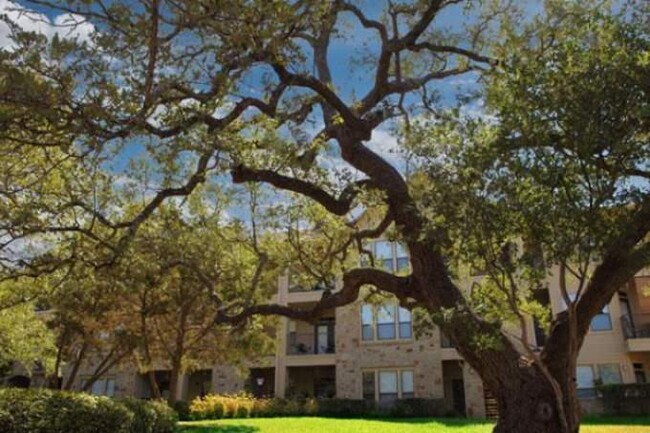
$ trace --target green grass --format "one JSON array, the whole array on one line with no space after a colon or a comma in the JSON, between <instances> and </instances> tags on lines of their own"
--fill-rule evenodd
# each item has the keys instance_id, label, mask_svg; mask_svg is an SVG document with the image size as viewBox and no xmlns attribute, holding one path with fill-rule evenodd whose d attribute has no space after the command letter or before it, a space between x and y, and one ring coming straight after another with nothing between
<instances>
[{"instance_id":1,"label":"green grass","mask_svg":"<svg viewBox=\"0 0 650 433\"><path fill-rule=\"evenodd\" d=\"M185 433L487 433L491 432L493 426L492 422L485 422L461 419L383 419L379 420L291 417L287 418L270 418L234 419L214 421L198 421L181 423L181 431ZM614 419L595 419L585 420L581 428L581 433L650 433L650 418L616 418Z\"/></svg>"}]
</instances>

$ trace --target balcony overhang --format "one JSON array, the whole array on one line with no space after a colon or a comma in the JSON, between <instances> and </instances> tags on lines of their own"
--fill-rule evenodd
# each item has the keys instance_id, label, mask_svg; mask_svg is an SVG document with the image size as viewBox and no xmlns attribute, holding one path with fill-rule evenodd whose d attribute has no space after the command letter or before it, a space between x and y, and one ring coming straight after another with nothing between
<instances>
[{"instance_id":1,"label":"balcony overhang","mask_svg":"<svg viewBox=\"0 0 650 433\"><path fill-rule=\"evenodd\" d=\"M286 355L286 367L323 366L336 365L336 355L332 353L333 354L312 354L290 355Z\"/></svg>"},{"instance_id":2,"label":"balcony overhang","mask_svg":"<svg viewBox=\"0 0 650 433\"><path fill-rule=\"evenodd\" d=\"M631 338L626 340L628 349L628 351L633 352L650 352L650 337L645 338Z\"/></svg>"}]
</instances>

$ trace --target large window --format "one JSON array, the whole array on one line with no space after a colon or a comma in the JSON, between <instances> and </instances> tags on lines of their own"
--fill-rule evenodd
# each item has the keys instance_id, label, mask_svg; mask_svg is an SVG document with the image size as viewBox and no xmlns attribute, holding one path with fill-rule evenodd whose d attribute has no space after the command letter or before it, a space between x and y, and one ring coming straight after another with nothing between
<instances>
[{"instance_id":1,"label":"large window","mask_svg":"<svg viewBox=\"0 0 650 433\"><path fill-rule=\"evenodd\" d=\"M115 386L115 380L112 378L100 378L95 381L90 390L91 395L114 396ZM82 391L85 387L86 383L89 378L82 378L80 383Z\"/></svg>"},{"instance_id":2,"label":"large window","mask_svg":"<svg viewBox=\"0 0 650 433\"><path fill-rule=\"evenodd\" d=\"M412 322L411 313L408 309L400 308L398 310L399 321L398 325L399 331L399 339L410 339L412 336Z\"/></svg>"},{"instance_id":3,"label":"large window","mask_svg":"<svg viewBox=\"0 0 650 433\"><path fill-rule=\"evenodd\" d=\"M601 311L601 312L594 316L590 326L592 331L608 331L612 330L612 323L608 305L605 305ZM576 296L575 293L569 293L569 296L572 302L575 301ZM565 307L566 310L566 304Z\"/></svg>"},{"instance_id":4,"label":"large window","mask_svg":"<svg viewBox=\"0 0 650 433\"><path fill-rule=\"evenodd\" d=\"M591 324L591 331L607 331L612 330L612 323L609 311L608 305L605 305L601 312L593 317Z\"/></svg>"},{"instance_id":5,"label":"large window","mask_svg":"<svg viewBox=\"0 0 650 433\"><path fill-rule=\"evenodd\" d=\"M390 402L395 400L399 397L398 382L398 371L379 371L378 373L379 381L379 402Z\"/></svg>"},{"instance_id":6,"label":"large window","mask_svg":"<svg viewBox=\"0 0 650 433\"><path fill-rule=\"evenodd\" d=\"M362 306L362 339L365 341L372 341L374 338L374 306L366 304Z\"/></svg>"},{"instance_id":7,"label":"large window","mask_svg":"<svg viewBox=\"0 0 650 433\"><path fill-rule=\"evenodd\" d=\"M378 340L392 340L396 338L396 325L395 305L391 304L377 306L377 318L376 322L377 336Z\"/></svg>"},{"instance_id":8,"label":"large window","mask_svg":"<svg viewBox=\"0 0 650 433\"><path fill-rule=\"evenodd\" d=\"M398 306L392 302L380 305L376 305L364 304L361 309L362 336L362 340L367 341L372 341L377 340L381 341L403 339L412 339L412 321L410 311Z\"/></svg>"},{"instance_id":9,"label":"large window","mask_svg":"<svg viewBox=\"0 0 650 433\"><path fill-rule=\"evenodd\" d=\"M401 398L414 398L414 376L412 370L401 370Z\"/></svg>"},{"instance_id":10,"label":"large window","mask_svg":"<svg viewBox=\"0 0 650 433\"><path fill-rule=\"evenodd\" d=\"M376 400L382 403L389 403L399 399L410 398L414 398L414 375L412 369L382 369L378 370L364 371L362 374L362 390L363 398L369 400Z\"/></svg>"},{"instance_id":11,"label":"large window","mask_svg":"<svg viewBox=\"0 0 650 433\"><path fill-rule=\"evenodd\" d=\"M409 257L404 245L396 242L382 240L378 240L365 244L364 249L372 253L374 257L376 267L392 272L403 273L408 271L410 266ZM366 255L361 255L361 266L367 266L371 265Z\"/></svg>"},{"instance_id":12,"label":"large window","mask_svg":"<svg viewBox=\"0 0 650 433\"><path fill-rule=\"evenodd\" d=\"M577 392L578 397L596 397L595 389L594 372L592 365L585 365L583 366L578 366L576 374Z\"/></svg>"},{"instance_id":13,"label":"large window","mask_svg":"<svg viewBox=\"0 0 650 433\"><path fill-rule=\"evenodd\" d=\"M622 378L619 366L618 364L599 364L598 366L599 378L602 384L618 384L622 383Z\"/></svg>"},{"instance_id":14,"label":"large window","mask_svg":"<svg viewBox=\"0 0 650 433\"><path fill-rule=\"evenodd\" d=\"M576 377L577 387L577 393L578 397L587 398L591 398L596 397L596 392L595 388L596 382L604 384L617 384L622 383L622 377L619 365L620 364L613 363L609 364L599 364L595 366L589 365L581 365L577 367Z\"/></svg>"}]
</instances>

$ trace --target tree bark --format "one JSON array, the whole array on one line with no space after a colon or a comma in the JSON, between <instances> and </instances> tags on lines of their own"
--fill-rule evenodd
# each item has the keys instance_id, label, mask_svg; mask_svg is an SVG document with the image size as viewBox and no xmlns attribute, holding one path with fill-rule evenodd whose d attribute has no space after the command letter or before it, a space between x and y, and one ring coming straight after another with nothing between
<instances>
[{"instance_id":1,"label":"tree bark","mask_svg":"<svg viewBox=\"0 0 650 433\"><path fill-rule=\"evenodd\" d=\"M168 401L169 404L172 405L178 401L178 397L177 395L179 390L178 387L178 382L180 374L180 362L178 363L175 362L171 369L170 376L170 383Z\"/></svg>"},{"instance_id":2,"label":"tree bark","mask_svg":"<svg viewBox=\"0 0 650 433\"><path fill-rule=\"evenodd\" d=\"M539 369L531 366L522 368L522 375L514 378L500 388L493 391L496 397L499 411L499 417L494 433L577 433L579 429L579 407L574 393L564 393L564 414L560 414L557 408L557 401L551 385Z\"/></svg>"},{"instance_id":3,"label":"tree bark","mask_svg":"<svg viewBox=\"0 0 650 433\"><path fill-rule=\"evenodd\" d=\"M155 376L155 371L150 369L147 373L147 375L150 387L152 393L152 397L155 399L161 399L162 395Z\"/></svg>"}]
</instances>

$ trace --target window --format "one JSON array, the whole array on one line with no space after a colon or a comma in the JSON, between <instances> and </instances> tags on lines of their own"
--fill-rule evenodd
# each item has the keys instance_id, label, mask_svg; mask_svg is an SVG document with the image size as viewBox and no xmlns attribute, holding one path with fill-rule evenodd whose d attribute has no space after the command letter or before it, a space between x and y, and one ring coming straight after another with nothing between
<instances>
[{"instance_id":1,"label":"window","mask_svg":"<svg viewBox=\"0 0 650 433\"><path fill-rule=\"evenodd\" d=\"M612 323L611 318L609 312L609 306L605 305L599 314L593 317L591 324L591 331L608 331L612 330ZM575 293L569 293L569 296L572 302L575 301L576 295ZM566 310L566 304L565 307Z\"/></svg>"},{"instance_id":2,"label":"window","mask_svg":"<svg viewBox=\"0 0 650 433\"><path fill-rule=\"evenodd\" d=\"M399 307L398 311L399 319L399 339L410 339L412 336L412 324L411 313L409 310Z\"/></svg>"},{"instance_id":3,"label":"window","mask_svg":"<svg viewBox=\"0 0 650 433\"><path fill-rule=\"evenodd\" d=\"M618 384L622 383L622 379L620 370L618 364L598 364L599 376L600 380L604 385L611 384Z\"/></svg>"},{"instance_id":4,"label":"window","mask_svg":"<svg viewBox=\"0 0 650 433\"><path fill-rule=\"evenodd\" d=\"M374 338L374 312L373 314L374 306L366 304L362 306L362 339L365 341L372 341Z\"/></svg>"},{"instance_id":5,"label":"window","mask_svg":"<svg viewBox=\"0 0 650 433\"><path fill-rule=\"evenodd\" d=\"M376 241L364 244L363 249L372 253L375 261L375 266L388 271L402 273L408 271L410 265L408 253L405 246L399 243L383 240ZM367 255L362 253L360 259L360 266L369 266L370 264Z\"/></svg>"},{"instance_id":6,"label":"window","mask_svg":"<svg viewBox=\"0 0 650 433\"><path fill-rule=\"evenodd\" d=\"M607 331L612 330L612 324L610 315L608 305L605 306L600 313L593 317L591 324L591 331Z\"/></svg>"},{"instance_id":7,"label":"window","mask_svg":"<svg viewBox=\"0 0 650 433\"><path fill-rule=\"evenodd\" d=\"M643 384L647 382L646 373L645 375L644 365L641 363L634 363L633 366L635 377L636 383L641 384Z\"/></svg>"},{"instance_id":8,"label":"window","mask_svg":"<svg viewBox=\"0 0 650 433\"><path fill-rule=\"evenodd\" d=\"M592 366L588 365L589 366L578 366L576 374L577 396L585 398L595 397L596 395L594 387L595 386L594 379L594 372Z\"/></svg>"},{"instance_id":9,"label":"window","mask_svg":"<svg viewBox=\"0 0 650 433\"><path fill-rule=\"evenodd\" d=\"M395 324L396 320L395 313L395 305L391 304L387 304L378 307L377 321L377 336L379 340L391 340L396 338L396 333Z\"/></svg>"},{"instance_id":10,"label":"window","mask_svg":"<svg viewBox=\"0 0 650 433\"><path fill-rule=\"evenodd\" d=\"M381 305L375 306L368 304L364 304L361 309L362 339L364 341L383 340L412 339L412 319L411 312L393 303L387 303Z\"/></svg>"},{"instance_id":11,"label":"window","mask_svg":"<svg viewBox=\"0 0 650 433\"><path fill-rule=\"evenodd\" d=\"M397 399L399 395L398 388L398 383L397 379L398 373L397 371L379 371L379 402L389 402L393 401Z\"/></svg>"},{"instance_id":12,"label":"window","mask_svg":"<svg viewBox=\"0 0 650 433\"><path fill-rule=\"evenodd\" d=\"M413 371L409 370L402 370L401 373L401 398L414 398L414 388Z\"/></svg>"},{"instance_id":13,"label":"window","mask_svg":"<svg viewBox=\"0 0 650 433\"><path fill-rule=\"evenodd\" d=\"M395 271L399 273L405 272L409 270L410 264L408 253L405 248L403 244L396 243L395 247L396 255L395 253L396 261L396 266Z\"/></svg>"},{"instance_id":14,"label":"window","mask_svg":"<svg viewBox=\"0 0 650 433\"><path fill-rule=\"evenodd\" d=\"M110 396L114 396L115 388L115 382L113 378L104 378L102 379L97 379L93 384L91 388L90 393L93 395ZM85 388L86 383L89 378L82 378L80 383L82 391Z\"/></svg>"},{"instance_id":15,"label":"window","mask_svg":"<svg viewBox=\"0 0 650 433\"><path fill-rule=\"evenodd\" d=\"M391 403L398 399L409 398L414 398L414 374L412 370L408 369L379 369L381 370L364 371L362 374L362 388L363 398L367 400L376 400L382 403Z\"/></svg>"},{"instance_id":16,"label":"window","mask_svg":"<svg viewBox=\"0 0 650 433\"><path fill-rule=\"evenodd\" d=\"M376 265L386 270L393 271L393 260L392 243L388 241L375 241L375 255Z\"/></svg>"},{"instance_id":17,"label":"window","mask_svg":"<svg viewBox=\"0 0 650 433\"><path fill-rule=\"evenodd\" d=\"M375 374L374 370L369 372L363 372L362 377L363 399L370 400L375 400Z\"/></svg>"}]
</instances>

